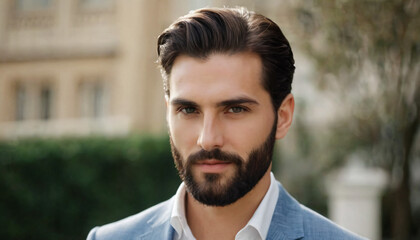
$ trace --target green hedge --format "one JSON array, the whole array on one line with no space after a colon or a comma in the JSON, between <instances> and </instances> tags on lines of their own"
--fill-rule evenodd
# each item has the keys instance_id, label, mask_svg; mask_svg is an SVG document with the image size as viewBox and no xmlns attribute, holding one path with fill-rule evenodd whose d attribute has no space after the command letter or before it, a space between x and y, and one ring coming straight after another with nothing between
<instances>
[{"instance_id":1,"label":"green hedge","mask_svg":"<svg viewBox=\"0 0 420 240\"><path fill-rule=\"evenodd\" d=\"M35 139L6 142L0 142L0 239L85 239L89 230L93 227L114 221L133 214L170 197L174 194L180 182L175 170L170 152L168 137L132 136L120 138L93 137L76 139Z\"/></svg>"}]
</instances>

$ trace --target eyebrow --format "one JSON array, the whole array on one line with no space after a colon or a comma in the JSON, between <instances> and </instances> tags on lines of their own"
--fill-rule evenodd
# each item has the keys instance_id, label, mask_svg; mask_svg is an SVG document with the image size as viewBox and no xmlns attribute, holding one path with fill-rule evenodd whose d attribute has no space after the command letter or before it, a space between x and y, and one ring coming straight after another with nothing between
<instances>
[{"instance_id":1,"label":"eyebrow","mask_svg":"<svg viewBox=\"0 0 420 240\"><path fill-rule=\"evenodd\" d=\"M228 106L244 104L250 104L259 105L259 104L256 100L246 97L237 97L239 98L235 98L222 101L216 104L217 107L221 107ZM192 101L186 99L180 98L176 98L170 101L171 105L180 105L197 107L199 106L198 104Z\"/></svg>"},{"instance_id":2,"label":"eyebrow","mask_svg":"<svg viewBox=\"0 0 420 240\"><path fill-rule=\"evenodd\" d=\"M197 107L198 105L198 104L192 101L181 98L176 98L170 101L171 105L177 105L192 106Z\"/></svg>"},{"instance_id":3,"label":"eyebrow","mask_svg":"<svg viewBox=\"0 0 420 240\"><path fill-rule=\"evenodd\" d=\"M218 107L227 106L237 105L246 104L250 104L259 105L259 104L256 100L246 97L238 97L240 98L229 99L221 102L217 104Z\"/></svg>"}]
</instances>

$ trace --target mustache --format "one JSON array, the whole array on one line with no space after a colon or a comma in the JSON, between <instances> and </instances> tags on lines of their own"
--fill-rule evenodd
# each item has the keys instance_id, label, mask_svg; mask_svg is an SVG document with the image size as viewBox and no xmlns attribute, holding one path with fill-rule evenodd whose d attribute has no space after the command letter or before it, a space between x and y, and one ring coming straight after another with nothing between
<instances>
[{"instance_id":1,"label":"mustache","mask_svg":"<svg viewBox=\"0 0 420 240\"><path fill-rule=\"evenodd\" d=\"M217 148L210 151L208 151L203 149L195 153L190 155L187 160L188 164L192 164L198 161L210 159L215 159L220 161L231 162L237 164L242 164L244 161L239 155L231 153L225 152Z\"/></svg>"}]
</instances>

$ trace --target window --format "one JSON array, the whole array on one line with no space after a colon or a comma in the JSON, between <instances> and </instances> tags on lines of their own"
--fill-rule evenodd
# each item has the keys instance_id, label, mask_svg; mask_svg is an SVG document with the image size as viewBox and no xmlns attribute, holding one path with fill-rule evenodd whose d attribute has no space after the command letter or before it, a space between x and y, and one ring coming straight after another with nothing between
<instances>
[{"instance_id":1,"label":"window","mask_svg":"<svg viewBox=\"0 0 420 240\"><path fill-rule=\"evenodd\" d=\"M51 6L52 4L52 0L16 0L16 9L21 12L25 12L38 11L48 10Z\"/></svg>"},{"instance_id":2,"label":"window","mask_svg":"<svg viewBox=\"0 0 420 240\"><path fill-rule=\"evenodd\" d=\"M25 110L26 94L25 89L22 85L18 85L16 88L15 97L15 117L16 121L21 121L25 119Z\"/></svg>"},{"instance_id":3,"label":"window","mask_svg":"<svg viewBox=\"0 0 420 240\"><path fill-rule=\"evenodd\" d=\"M81 117L90 118L100 118L106 116L107 98L107 94L106 90L105 85L102 81L86 81L80 84L80 95L81 93L80 102Z\"/></svg>"},{"instance_id":4,"label":"window","mask_svg":"<svg viewBox=\"0 0 420 240\"><path fill-rule=\"evenodd\" d=\"M94 88L93 89L93 116L96 117L100 117L104 116L104 108L105 104L104 93L104 89L102 84L95 84Z\"/></svg>"},{"instance_id":5,"label":"window","mask_svg":"<svg viewBox=\"0 0 420 240\"><path fill-rule=\"evenodd\" d=\"M115 12L116 8L114 0L76 0L74 6L74 13L72 17L74 25L79 27L83 27L100 24L101 25L108 24L112 25L115 21Z\"/></svg>"},{"instance_id":6,"label":"window","mask_svg":"<svg viewBox=\"0 0 420 240\"><path fill-rule=\"evenodd\" d=\"M38 120L43 120L43 121L51 119L53 116L53 93L51 85L43 83L37 82L28 81L24 81L17 84L15 90L15 121Z\"/></svg>"},{"instance_id":7,"label":"window","mask_svg":"<svg viewBox=\"0 0 420 240\"><path fill-rule=\"evenodd\" d=\"M41 89L40 100L40 119L43 120L47 120L51 118L51 107L52 103L50 102L52 101L51 96L51 89L48 87L44 87Z\"/></svg>"},{"instance_id":8,"label":"window","mask_svg":"<svg viewBox=\"0 0 420 240\"><path fill-rule=\"evenodd\" d=\"M79 0L79 5L81 9L86 10L100 10L107 9L111 8L113 4L113 0Z\"/></svg>"},{"instance_id":9,"label":"window","mask_svg":"<svg viewBox=\"0 0 420 240\"><path fill-rule=\"evenodd\" d=\"M54 25L55 12L54 11L56 0L14 0L12 7L9 12L9 24L12 29L17 28L27 29L34 28L48 28Z\"/></svg>"}]
</instances>

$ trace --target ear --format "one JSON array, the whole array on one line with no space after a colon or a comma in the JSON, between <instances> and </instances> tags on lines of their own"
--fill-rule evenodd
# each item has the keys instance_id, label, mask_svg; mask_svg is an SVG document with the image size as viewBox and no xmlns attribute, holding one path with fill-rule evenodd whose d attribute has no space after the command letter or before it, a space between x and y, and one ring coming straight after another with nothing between
<instances>
[{"instance_id":1,"label":"ear","mask_svg":"<svg viewBox=\"0 0 420 240\"><path fill-rule=\"evenodd\" d=\"M295 104L293 95L290 92L285 98L282 103L277 112L278 116L277 128L276 133L276 139L281 139L285 137L291 125L293 117L294 110L294 106Z\"/></svg>"}]
</instances>

